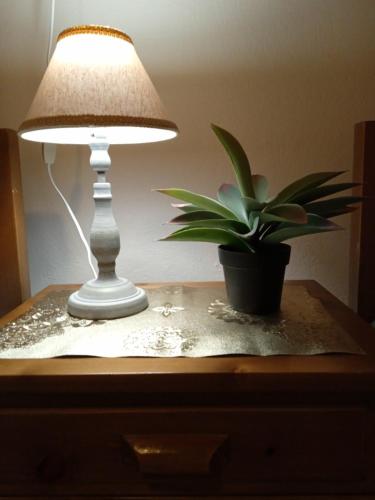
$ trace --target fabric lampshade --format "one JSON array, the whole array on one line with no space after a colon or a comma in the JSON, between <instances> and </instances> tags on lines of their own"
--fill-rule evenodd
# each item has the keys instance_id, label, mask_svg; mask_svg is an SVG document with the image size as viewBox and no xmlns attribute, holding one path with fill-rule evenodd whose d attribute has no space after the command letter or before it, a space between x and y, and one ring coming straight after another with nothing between
<instances>
[{"instance_id":1,"label":"fabric lampshade","mask_svg":"<svg viewBox=\"0 0 375 500\"><path fill-rule=\"evenodd\" d=\"M19 130L21 137L25 139L40 142L68 144L90 144L95 133L104 136L109 144L143 143L161 141L175 137L179 131L173 122L166 119L164 109L157 93L134 48L131 38L120 30L101 26L79 26L66 29L59 34L55 50L26 117Z\"/></svg>"}]
</instances>

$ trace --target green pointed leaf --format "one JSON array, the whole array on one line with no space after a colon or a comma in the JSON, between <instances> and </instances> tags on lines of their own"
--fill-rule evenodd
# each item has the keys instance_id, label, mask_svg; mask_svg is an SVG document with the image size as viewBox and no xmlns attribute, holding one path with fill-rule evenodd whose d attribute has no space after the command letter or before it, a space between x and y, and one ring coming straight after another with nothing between
<instances>
[{"instance_id":1,"label":"green pointed leaf","mask_svg":"<svg viewBox=\"0 0 375 500\"><path fill-rule=\"evenodd\" d=\"M334 217L350 213L354 212L359 207L344 207L346 208L333 210L331 212L327 212L325 215L325 218L329 219Z\"/></svg>"},{"instance_id":2,"label":"green pointed leaf","mask_svg":"<svg viewBox=\"0 0 375 500\"><path fill-rule=\"evenodd\" d=\"M225 206L232 212L236 214L237 218L247 224L248 220L245 204L244 203L240 192L238 188L234 185L225 183L220 186L217 196L219 201Z\"/></svg>"},{"instance_id":3,"label":"green pointed leaf","mask_svg":"<svg viewBox=\"0 0 375 500\"><path fill-rule=\"evenodd\" d=\"M272 204L273 205L294 201L294 197L298 195L303 191L314 188L321 185L335 177L343 173L344 172L322 172L310 174L292 183L285 188L273 199Z\"/></svg>"},{"instance_id":4,"label":"green pointed leaf","mask_svg":"<svg viewBox=\"0 0 375 500\"><path fill-rule=\"evenodd\" d=\"M234 136L224 129L216 125L211 124L212 129L226 150L232 162L237 181L240 191L243 196L255 197L254 188L253 188L250 165L246 154L241 145Z\"/></svg>"},{"instance_id":5,"label":"green pointed leaf","mask_svg":"<svg viewBox=\"0 0 375 500\"><path fill-rule=\"evenodd\" d=\"M247 214L249 214L253 211L259 211L263 209L266 205L266 203L261 203L255 199L253 198L247 197L243 197L242 200L245 206L245 207Z\"/></svg>"},{"instance_id":6,"label":"green pointed leaf","mask_svg":"<svg viewBox=\"0 0 375 500\"><path fill-rule=\"evenodd\" d=\"M187 190L183 189L173 188L167 189L159 189L156 191L167 195L187 202L204 210L214 212L226 218L232 218L236 219L235 214L229 210L217 201L211 198L197 194Z\"/></svg>"},{"instance_id":7,"label":"green pointed leaf","mask_svg":"<svg viewBox=\"0 0 375 500\"><path fill-rule=\"evenodd\" d=\"M241 251L250 252L254 251L250 245L245 240L235 233L229 230L213 228L190 227L188 228L184 228L162 239L162 241L195 241L208 242L230 246L232 248Z\"/></svg>"},{"instance_id":8,"label":"green pointed leaf","mask_svg":"<svg viewBox=\"0 0 375 500\"><path fill-rule=\"evenodd\" d=\"M287 219L270 213L264 212L253 212L255 215L255 213L259 214L260 222L261 224L278 223L282 223L287 222L291 224L300 224Z\"/></svg>"},{"instance_id":9,"label":"green pointed leaf","mask_svg":"<svg viewBox=\"0 0 375 500\"><path fill-rule=\"evenodd\" d=\"M250 232L245 235L246 238L249 239L257 232L260 222L261 222L260 217L260 212L251 212L249 216L249 222Z\"/></svg>"},{"instance_id":10,"label":"green pointed leaf","mask_svg":"<svg viewBox=\"0 0 375 500\"><path fill-rule=\"evenodd\" d=\"M308 189L302 192L293 199L294 203L302 205L339 192L358 186L360 183L351 183L340 183L321 186L312 189Z\"/></svg>"},{"instance_id":11,"label":"green pointed leaf","mask_svg":"<svg viewBox=\"0 0 375 500\"><path fill-rule=\"evenodd\" d=\"M343 228L317 215L308 214L308 223L301 225L280 224L276 230L266 235L262 241L266 243L271 243L273 244L282 242L289 239L305 235L323 232L338 230Z\"/></svg>"},{"instance_id":12,"label":"green pointed leaf","mask_svg":"<svg viewBox=\"0 0 375 500\"><path fill-rule=\"evenodd\" d=\"M216 219L196 220L189 223L188 224L189 227L200 227L228 229L240 234L246 234L250 231L248 225L241 222L237 220L224 219Z\"/></svg>"},{"instance_id":13,"label":"green pointed leaf","mask_svg":"<svg viewBox=\"0 0 375 500\"><path fill-rule=\"evenodd\" d=\"M309 213L316 214L325 217L333 211L337 210L341 210L352 204L357 203L363 200L363 198L358 196L347 196L343 197L338 197L327 200L319 201L311 203L304 205L305 210Z\"/></svg>"},{"instance_id":14,"label":"green pointed leaf","mask_svg":"<svg viewBox=\"0 0 375 500\"><path fill-rule=\"evenodd\" d=\"M209 219L223 219L221 216L213 212L200 210L196 210L190 212L179 215L172 219L169 223L176 224L189 224L195 221L199 221Z\"/></svg>"},{"instance_id":15,"label":"green pointed leaf","mask_svg":"<svg viewBox=\"0 0 375 500\"><path fill-rule=\"evenodd\" d=\"M268 182L266 177L262 175L252 175L252 180L255 197L257 201L262 203L267 201L268 197Z\"/></svg>"},{"instance_id":16,"label":"green pointed leaf","mask_svg":"<svg viewBox=\"0 0 375 500\"><path fill-rule=\"evenodd\" d=\"M189 213L195 211L200 210L200 208L193 205L189 203L173 203L170 205L174 208L176 208L186 213Z\"/></svg>"},{"instance_id":17,"label":"green pointed leaf","mask_svg":"<svg viewBox=\"0 0 375 500\"><path fill-rule=\"evenodd\" d=\"M276 216L287 221L293 222L299 224L303 224L307 223L307 214L304 208L299 205L295 204L280 204L265 210L266 214L271 214Z\"/></svg>"}]
</instances>

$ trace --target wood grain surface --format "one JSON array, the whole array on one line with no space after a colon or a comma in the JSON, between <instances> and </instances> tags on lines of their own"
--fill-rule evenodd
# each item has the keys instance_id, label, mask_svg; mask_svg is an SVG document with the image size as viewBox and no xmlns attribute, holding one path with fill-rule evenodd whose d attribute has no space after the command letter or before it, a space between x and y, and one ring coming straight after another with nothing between
<instances>
[{"instance_id":1,"label":"wood grain surface","mask_svg":"<svg viewBox=\"0 0 375 500\"><path fill-rule=\"evenodd\" d=\"M166 498L185 500L189 498L236 498L286 500L368 500L375 497L375 360L374 332L366 323L319 285L311 281L292 281L285 286L305 286L308 290L366 351L365 355L280 356L264 357L238 356L194 359L180 358L119 358L115 359L83 358L64 358L44 360L0 360L0 417L1 441L0 468L0 498L77 500L83 498L112 500ZM1 325L15 318L53 290L76 289L76 285L51 286L1 319ZM188 286L224 286L218 283L183 283ZM145 284L149 288L161 284Z\"/></svg>"},{"instance_id":2,"label":"wood grain surface","mask_svg":"<svg viewBox=\"0 0 375 500\"><path fill-rule=\"evenodd\" d=\"M354 355L276 356L265 357L237 356L192 359L188 358L117 358L113 359L95 358L68 358L33 360L0 360L0 389L18 392L45 392L78 394L82 392L86 395L105 391L107 396L112 393L134 393L150 392L154 394L190 392L197 393L241 393L245 391L275 394L301 391L301 397L309 397L315 394L329 393L334 397L338 397L343 393L363 393L375 390L375 338L373 329L321 286L313 281L290 281L285 286L304 285L313 296L318 298L327 310L366 351L366 355ZM35 302L54 290L75 289L76 285L57 285L47 288L3 318L0 324L4 324L20 315ZM218 283L190 283L194 286L224 286ZM160 284L141 284L145 287L160 286Z\"/></svg>"},{"instance_id":3,"label":"wood grain surface","mask_svg":"<svg viewBox=\"0 0 375 500\"><path fill-rule=\"evenodd\" d=\"M360 122L355 126L353 180L362 184L353 190L355 195L364 196L364 201L352 215L351 230L350 266L350 301L352 306L362 318L370 322L375 321L375 295L374 291L375 275L375 233L374 229L375 207L375 121Z\"/></svg>"},{"instance_id":4,"label":"wood grain surface","mask_svg":"<svg viewBox=\"0 0 375 500\"><path fill-rule=\"evenodd\" d=\"M1 171L0 194L0 316L11 310L30 296L30 291L26 245L26 236L24 218L22 190L18 144L18 140L16 132L10 129L0 129L0 153Z\"/></svg>"}]
</instances>

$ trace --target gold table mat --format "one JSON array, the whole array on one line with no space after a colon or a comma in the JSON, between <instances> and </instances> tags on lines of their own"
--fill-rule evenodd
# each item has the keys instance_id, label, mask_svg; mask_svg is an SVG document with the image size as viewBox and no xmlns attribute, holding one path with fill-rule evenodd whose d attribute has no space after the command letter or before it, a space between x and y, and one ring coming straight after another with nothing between
<instances>
[{"instance_id":1,"label":"gold table mat","mask_svg":"<svg viewBox=\"0 0 375 500\"><path fill-rule=\"evenodd\" d=\"M341 353L364 354L362 350L343 328L330 316L319 300L311 296L303 286L285 287L281 312L267 317L239 313L227 305L225 291L214 287L164 286L147 290L150 305L148 309L134 316L112 320L81 320L70 316L65 309L69 291L53 292L36 304L25 314L0 329L0 358L47 358L70 355L85 355L103 357L199 357L236 354L265 356L281 354L308 355L326 353Z\"/></svg>"}]
</instances>

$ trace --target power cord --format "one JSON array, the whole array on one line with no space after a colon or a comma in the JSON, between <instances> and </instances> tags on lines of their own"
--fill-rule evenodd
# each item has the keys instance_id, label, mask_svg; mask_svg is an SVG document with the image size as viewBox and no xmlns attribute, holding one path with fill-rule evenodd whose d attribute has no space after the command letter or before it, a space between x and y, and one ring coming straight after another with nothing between
<instances>
[{"instance_id":1,"label":"power cord","mask_svg":"<svg viewBox=\"0 0 375 500\"><path fill-rule=\"evenodd\" d=\"M47 54L47 65L48 65L51 55L52 48L53 34L54 28L55 8L55 0L51 0L50 22L49 37L48 49Z\"/></svg>"},{"instance_id":2,"label":"power cord","mask_svg":"<svg viewBox=\"0 0 375 500\"><path fill-rule=\"evenodd\" d=\"M92 262L92 253L81 227L75 215L68 202L57 185L52 174L52 166L54 165L56 156L56 144L44 143L42 146L44 164L46 164L49 177L52 184L58 194L64 203L75 225L81 240L86 250L89 264L95 278L97 278L97 273ZM55 0L51 0L51 16L48 47L47 58L47 66L51 55L54 23L55 7Z\"/></svg>"},{"instance_id":3,"label":"power cord","mask_svg":"<svg viewBox=\"0 0 375 500\"><path fill-rule=\"evenodd\" d=\"M97 273L93 265L92 260L92 255L91 250L85 237L81 227L75 215L68 202L57 185L53 177L52 172L52 167L55 161L56 151L56 144L43 143L43 158L45 163L47 167L48 174L51 182L56 191L59 195L64 203L75 225L81 240L86 250L89 264L93 273L94 277L97 278Z\"/></svg>"}]
</instances>

